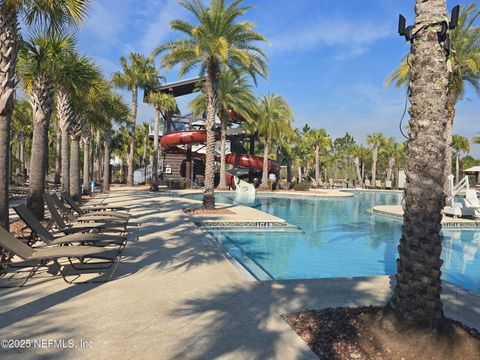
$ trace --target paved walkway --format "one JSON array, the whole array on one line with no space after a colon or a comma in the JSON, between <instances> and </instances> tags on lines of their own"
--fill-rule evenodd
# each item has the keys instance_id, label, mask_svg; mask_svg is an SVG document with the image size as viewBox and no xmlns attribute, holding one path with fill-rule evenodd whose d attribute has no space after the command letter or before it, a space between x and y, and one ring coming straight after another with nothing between
<instances>
[{"instance_id":1,"label":"paved walkway","mask_svg":"<svg viewBox=\"0 0 480 360\"><path fill-rule=\"evenodd\" d=\"M134 191L113 193L108 201L130 206L134 219L139 225L125 251L126 258L119 266L114 279L109 283L71 286L48 274L36 276L29 286L21 289L0 289L0 339L58 340L63 339L67 348L51 345L42 349L34 348L5 351L0 350L0 359L268 359L315 359L314 355L303 342L279 316L284 313L309 308L382 304L390 297L391 279L387 277L260 282L252 281L227 258L221 248L183 216L180 209L191 205L194 201ZM446 286L444 298L448 315L472 323L480 324L480 299ZM80 348L80 339L86 344L92 348ZM68 348L70 338L77 348Z\"/></svg>"}]
</instances>

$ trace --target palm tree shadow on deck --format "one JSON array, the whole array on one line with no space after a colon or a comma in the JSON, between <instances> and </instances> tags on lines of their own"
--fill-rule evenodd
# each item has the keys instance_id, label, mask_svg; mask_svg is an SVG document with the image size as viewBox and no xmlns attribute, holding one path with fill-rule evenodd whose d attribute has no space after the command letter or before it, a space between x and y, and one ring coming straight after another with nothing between
<instances>
[{"instance_id":1,"label":"palm tree shadow on deck","mask_svg":"<svg viewBox=\"0 0 480 360\"><path fill-rule=\"evenodd\" d=\"M361 304L371 304L382 306L389 296L378 296L371 286L366 290L358 284L363 279L326 279L253 282L240 286L220 289L212 295L186 300L181 306L170 313L171 319L195 315L196 319L189 325L193 332L189 335L199 339L196 343L179 353L176 358L181 359L192 353L199 358L214 358L230 355L240 355L246 358L262 359L281 358L311 359L316 357L302 346L302 342L280 315L307 309L317 309L342 306L357 306ZM334 346L334 338L330 346Z\"/></svg>"}]
</instances>

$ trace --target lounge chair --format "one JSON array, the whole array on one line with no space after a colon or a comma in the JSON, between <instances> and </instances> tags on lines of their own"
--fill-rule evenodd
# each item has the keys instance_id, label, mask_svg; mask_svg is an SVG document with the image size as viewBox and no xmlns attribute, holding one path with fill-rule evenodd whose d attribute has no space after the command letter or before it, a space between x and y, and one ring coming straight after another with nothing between
<instances>
[{"instance_id":1,"label":"lounge chair","mask_svg":"<svg viewBox=\"0 0 480 360\"><path fill-rule=\"evenodd\" d=\"M370 189L371 187L371 183L369 179L365 179L364 184L365 188Z\"/></svg>"},{"instance_id":2,"label":"lounge chair","mask_svg":"<svg viewBox=\"0 0 480 360\"><path fill-rule=\"evenodd\" d=\"M329 187L332 189L336 188L335 187L334 179L329 179Z\"/></svg>"},{"instance_id":3,"label":"lounge chair","mask_svg":"<svg viewBox=\"0 0 480 360\"><path fill-rule=\"evenodd\" d=\"M94 231L95 232L101 232L118 233L122 234L126 232L126 225L121 225L109 223L92 222L84 223L86 222L77 223L73 223L67 224L61 215L58 211L56 205L55 198L49 194L44 194L44 198L51 216L51 218L55 224L57 229L67 234L71 234L73 233Z\"/></svg>"},{"instance_id":4,"label":"lounge chair","mask_svg":"<svg viewBox=\"0 0 480 360\"><path fill-rule=\"evenodd\" d=\"M89 211L84 208L80 207L67 193L63 193L62 196L67 203L77 214L81 216L85 215L96 216L109 216L127 219L129 216L129 214L123 211L107 211L96 208Z\"/></svg>"},{"instance_id":5,"label":"lounge chair","mask_svg":"<svg viewBox=\"0 0 480 360\"><path fill-rule=\"evenodd\" d=\"M109 203L102 202L100 203L95 203L84 206L80 206L81 209L86 212L95 211L122 211L129 212L130 209L126 207L120 206L112 205ZM65 193L61 196L64 196L65 202L66 200L69 205L71 200L73 203L78 204L66 193Z\"/></svg>"},{"instance_id":6,"label":"lounge chair","mask_svg":"<svg viewBox=\"0 0 480 360\"><path fill-rule=\"evenodd\" d=\"M376 180L375 182L375 186L377 189L381 189L383 186L382 181L380 180Z\"/></svg>"},{"instance_id":7,"label":"lounge chair","mask_svg":"<svg viewBox=\"0 0 480 360\"><path fill-rule=\"evenodd\" d=\"M118 225L126 226L128 222L128 218L121 218L117 217L111 212L103 212L100 214L91 214L80 216L75 216L63 203L54 193L51 196L57 208L66 219L70 222L95 222L110 223L114 223Z\"/></svg>"},{"instance_id":8,"label":"lounge chair","mask_svg":"<svg viewBox=\"0 0 480 360\"><path fill-rule=\"evenodd\" d=\"M387 180L385 183L385 189L392 189L392 182L391 180Z\"/></svg>"},{"instance_id":9,"label":"lounge chair","mask_svg":"<svg viewBox=\"0 0 480 360\"><path fill-rule=\"evenodd\" d=\"M60 234L61 233L54 234L50 233L37 219L31 211L23 204L14 207L14 209L21 219L31 230L34 236L41 239L48 245L65 245L77 243L84 244L92 244L104 246L107 245L118 245L122 248L126 246L127 238L123 236L107 234L93 233L76 233L68 235Z\"/></svg>"},{"instance_id":10,"label":"lounge chair","mask_svg":"<svg viewBox=\"0 0 480 360\"><path fill-rule=\"evenodd\" d=\"M119 262L122 253L117 249L110 249L98 247L86 246L60 246L33 248L25 244L0 226L0 246L12 254L17 256L23 260L26 267L31 267L31 270L21 285L22 286L32 277L39 268L47 266L51 261L57 266L61 275L66 282L71 284L74 282L67 279L68 274L64 272L64 267L59 263L59 259L63 258L67 258L71 266L76 270L99 270L112 269L106 281L110 280ZM6 262L2 264L2 277L5 277L10 268L15 269L19 263ZM91 259L106 260L106 261L90 263L84 263L84 259ZM72 259L77 259L82 262L81 266L72 262ZM0 286L1 287L12 287L10 286ZM108 264L108 266L103 265Z\"/></svg>"}]
</instances>

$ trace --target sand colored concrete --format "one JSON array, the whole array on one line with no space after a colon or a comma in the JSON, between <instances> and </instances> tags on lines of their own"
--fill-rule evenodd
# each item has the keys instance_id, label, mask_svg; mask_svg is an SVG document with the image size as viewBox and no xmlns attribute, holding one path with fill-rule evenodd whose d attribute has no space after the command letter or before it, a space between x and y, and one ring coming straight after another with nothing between
<instances>
[{"instance_id":1,"label":"sand colored concrete","mask_svg":"<svg viewBox=\"0 0 480 360\"><path fill-rule=\"evenodd\" d=\"M135 191L123 192L117 191L106 200L110 203L130 207L134 222L138 222L138 229L130 234L131 241L127 246L124 259L118 268L113 280L107 283L69 286L59 278L41 272L26 288L0 289L0 339L71 340L79 347L81 339L93 347L83 348L67 348L59 346L10 350L0 349L0 359L250 359L315 359L314 354L279 316L284 313L307 308L319 308L339 306L380 305L388 301L393 283L390 277L355 278L257 282L251 280L228 259L220 246L214 242L182 213L180 209L193 205L191 200ZM480 325L480 298L445 284L443 295L447 314L468 324Z\"/></svg>"}]
</instances>

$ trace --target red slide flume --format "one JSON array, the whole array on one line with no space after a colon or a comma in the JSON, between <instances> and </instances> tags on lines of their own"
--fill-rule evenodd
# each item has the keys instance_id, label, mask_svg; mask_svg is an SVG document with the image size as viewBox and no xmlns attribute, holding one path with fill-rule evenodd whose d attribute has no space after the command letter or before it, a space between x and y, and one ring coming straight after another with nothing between
<instances>
[{"instance_id":1,"label":"red slide flume","mask_svg":"<svg viewBox=\"0 0 480 360\"><path fill-rule=\"evenodd\" d=\"M165 150L179 145L194 144L202 144L206 142L206 130L194 130L192 131L182 131L169 133L162 136L160 143ZM236 166L261 170L263 169L264 158L250 155L232 153L227 155L226 156L226 163ZM269 173L275 173L279 171L280 167L278 163L272 160L268 160L268 169ZM229 175L226 181L231 185L233 181L233 176ZM217 155L216 161L220 160ZM219 134L217 134L217 139L219 138Z\"/></svg>"}]
</instances>

